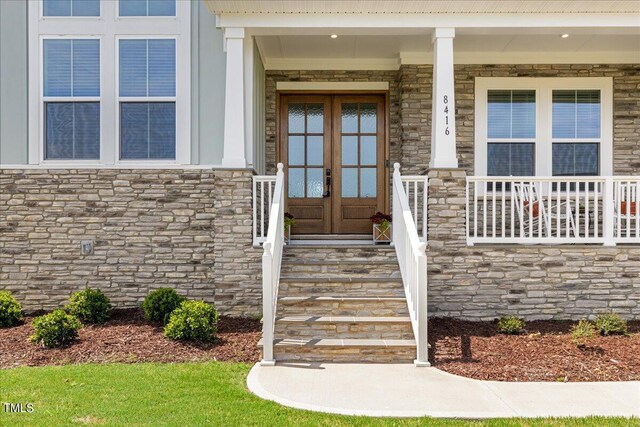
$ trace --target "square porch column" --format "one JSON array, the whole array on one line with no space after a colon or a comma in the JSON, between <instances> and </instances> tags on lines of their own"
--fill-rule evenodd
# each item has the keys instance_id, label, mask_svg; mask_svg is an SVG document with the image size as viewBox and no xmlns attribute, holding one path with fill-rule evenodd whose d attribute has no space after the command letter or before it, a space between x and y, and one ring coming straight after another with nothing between
<instances>
[{"instance_id":1,"label":"square porch column","mask_svg":"<svg viewBox=\"0 0 640 427\"><path fill-rule=\"evenodd\" d=\"M229 168L247 168L245 140L245 112L244 57L244 41L245 33L244 28L224 28L224 39L226 54L226 74L225 97L224 126L224 141L222 165Z\"/></svg>"},{"instance_id":2,"label":"square porch column","mask_svg":"<svg viewBox=\"0 0 640 427\"><path fill-rule=\"evenodd\" d=\"M454 72L453 39L455 35L455 28L436 28L432 36L433 48L433 76L431 153L430 168L458 168L456 148L455 107L454 86Z\"/></svg>"}]
</instances>

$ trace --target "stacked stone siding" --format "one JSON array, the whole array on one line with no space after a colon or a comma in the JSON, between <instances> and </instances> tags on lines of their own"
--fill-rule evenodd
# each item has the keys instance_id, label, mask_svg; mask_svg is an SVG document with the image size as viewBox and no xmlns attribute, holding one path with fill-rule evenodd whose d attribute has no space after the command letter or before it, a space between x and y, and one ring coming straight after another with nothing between
<instances>
[{"instance_id":1,"label":"stacked stone siding","mask_svg":"<svg viewBox=\"0 0 640 427\"><path fill-rule=\"evenodd\" d=\"M78 169L53 170L34 169L30 170L0 170L0 289L13 291L27 310L56 308L65 303L71 293L89 286L103 289L118 307L137 306L151 289L171 286L187 296L216 303L223 313L245 314L258 312L260 300L260 263L251 244L251 171ZM94 241L94 252L89 255L81 255L80 246L82 240Z\"/></svg>"}]
</instances>

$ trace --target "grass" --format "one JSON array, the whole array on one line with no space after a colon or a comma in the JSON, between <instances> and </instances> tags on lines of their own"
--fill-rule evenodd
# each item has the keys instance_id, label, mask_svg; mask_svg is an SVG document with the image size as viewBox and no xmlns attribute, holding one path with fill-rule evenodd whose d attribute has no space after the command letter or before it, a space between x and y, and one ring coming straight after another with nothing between
<instances>
[{"instance_id":1,"label":"grass","mask_svg":"<svg viewBox=\"0 0 640 427\"><path fill-rule=\"evenodd\" d=\"M484 426L500 427L507 426L640 426L640 421L618 418L552 419L528 420L517 419L478 421L419 419L387 419L330 415L286 408L256 397L246 390L245 379L251 366L219 362L182 364L131 364L73 365L37 368L17 368L0 371L0 426L54 426L87 425L122 426L194 426L209 425L232 426ZM33 404L34 413L6 413L4 402Z\"/></svg>"}]
</instances>

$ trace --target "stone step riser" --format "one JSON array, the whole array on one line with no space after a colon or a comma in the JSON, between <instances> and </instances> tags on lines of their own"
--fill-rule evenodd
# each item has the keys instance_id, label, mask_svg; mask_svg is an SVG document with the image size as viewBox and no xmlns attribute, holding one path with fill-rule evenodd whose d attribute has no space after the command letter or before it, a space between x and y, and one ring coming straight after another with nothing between
<instances>
[{"instance_id":1,"label":"stone step riser","mask_svg":"<svg viewBox=\"0 0 640 427\"><path fill-rule=\"evenodd\" d=\"M379 347L375 348L367 347L348 347L350 348L332 347L325 348L317 347L301 347L297 348L289 347L285 350L276 348L275 353L276 360L283 362L289 361L310 362L326 362L328 361L338 363L410 363L415 360L416 354L415 347L397 348Z\"/></svg>"},{"instance_id":2,"label":"stone step riser","mask_svg":"<svg viewBox=\"0 0 640 427\"><path fill-rule=\"evenodd\" d=\"M313 249L302 250L298 249L292 250L285 248L283 255L283 262L290 260L300 261L300 260L323 261L335 262L344 260L368 263L397 261L397 257L395 251L355 250L355 251L336 249L325 250Z\"/></svg>"},{"instance_id":3,"label":"stone step riser","mask_svg":"<svg viewBox=\"0 0 640 427\"><path fill-rule=\"evenodd\" d=\"M401 283L393 282L369 283L353 282L337 282L315 283L295 283L281 282L279 289L279 296L306 296L318 294L347 297L352 296L383 296L404 297L404 290Z\"/></svg>"},{"instance_id":4,"label":"stone step riser","mask_svg":"<svg viewBox=\"0 0 640 427\"><path fill-rule=\"evenodd\" d=\"M406 302L402 300L398 301L394 300L386 301L382 300L330 301L311 300L307 300L291 302L278 301L277 311L279 316L384 316L388 317L395 316L408 316L408 311Z\"/></svg>"},{"instance_id":5,"label":"stone step riser","mask_svg":"<svg viewBox=\"0 0 640 427\"><path fill-rule=\"evenodd\" d=\"M330 264L326 265L300 264L288 264L284 263L281 268L281 274L286 275L308 275L315 278L321 278L324 276L330 276L343 275L349 277L353 277L364 278L373 276L377 277L392 278L400 278L401 274L398 266L386 264L379 265L375 264L345 265Z\"/></svg>"},{"instance_id":6,"label":"stone step riser","mask_svg":"<svg viewBox=\"0 0 640 427\"><path fill-rule=\"evenodd\" d=\"M367 323L363 322L355 323L323 323L310 322L290 323L276 322L276 326L275 335L276 339L382 339L394 340L395 339L414 339L412 328L410 322L394 323Z\"/></svg>"}]
</instances>

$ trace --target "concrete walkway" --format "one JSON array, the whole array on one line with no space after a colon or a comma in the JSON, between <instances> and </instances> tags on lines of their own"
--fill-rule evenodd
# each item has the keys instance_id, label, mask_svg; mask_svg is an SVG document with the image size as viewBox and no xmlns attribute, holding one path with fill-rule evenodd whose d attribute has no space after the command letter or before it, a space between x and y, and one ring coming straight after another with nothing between
<instances>
[{"instance_id":1,"label":"concrete walkway","mask_svg":"<svg viewBox=\"0 0 640 427\"><path fill-rule=\"evenodd\" d=\"M476 380L452 375L434 368L417 368L410 364L282 364L272 367L254 366L247 379L248 388L258 396L295 408L349 415L412 417L424 416L466 418L531 417L640 416L640 382L560 383L531 382L527 383L514 383Z\"/></svg>"}]
</instances>

